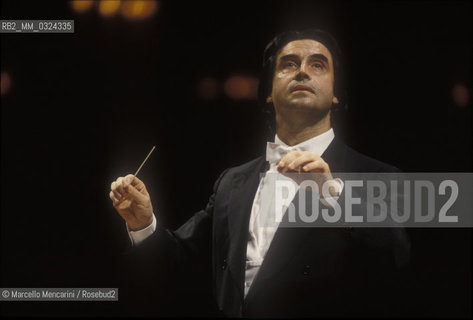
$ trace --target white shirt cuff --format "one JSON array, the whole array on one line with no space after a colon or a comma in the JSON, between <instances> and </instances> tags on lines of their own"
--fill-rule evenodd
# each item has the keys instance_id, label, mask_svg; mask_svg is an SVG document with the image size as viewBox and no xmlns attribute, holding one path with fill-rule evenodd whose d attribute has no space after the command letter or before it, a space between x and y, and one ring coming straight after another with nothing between
<instances>
[{"instance_id":1,"label":"white shirt cuff","mask_svg":"<svg viewBox=\"0 0 473 320\"><path fill-rule=\"evenodd\" d=\"M132 246L136 246L138 245L152 234L154 233L156 229L156 225L157 221L154 214L153 215L153 220L151 224L145 228L137 231L131 231L127 223L126 226L128 233L130 239L132 243Z\"/></svg>"}]
</instances>

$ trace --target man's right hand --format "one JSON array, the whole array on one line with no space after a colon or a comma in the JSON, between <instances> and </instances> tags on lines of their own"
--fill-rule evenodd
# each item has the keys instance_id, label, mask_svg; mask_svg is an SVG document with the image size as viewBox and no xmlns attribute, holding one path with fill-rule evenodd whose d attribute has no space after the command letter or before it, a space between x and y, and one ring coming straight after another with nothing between
<instances>
[{"instance_id":1,"label":"man's right hand","mask_svg":"<svg viewBox=\"0 0 473 320\"><path fill-rule=\"evenodd\" d=\"M151 224L153 220L153 211L150 197L143 182L139 179L131 174L128 174L127 176L119 178L111 184L110 198L112 201L114 207L120 215L126 222L132 231L136 231L145 228Z\"/></svg>"}]
</instances>

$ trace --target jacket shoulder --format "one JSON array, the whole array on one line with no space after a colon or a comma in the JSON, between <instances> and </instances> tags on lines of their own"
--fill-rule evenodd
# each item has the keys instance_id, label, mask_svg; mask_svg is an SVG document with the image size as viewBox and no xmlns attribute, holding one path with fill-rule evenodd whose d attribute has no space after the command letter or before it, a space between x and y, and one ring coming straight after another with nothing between
<instances>
[{"instance_id":1,"label":"jacket shoulder","mask_svg":"<svg viewBox=\"0 0 473 320\"><path fill-rule=\"evenodd\" d=\"M349 161L350 165L354 167L354 172L391 172L393 173L402 171L400 169L392 165L373 158L363 154L359 152L348 146L346 146L346 150L347 160Z\"/></svg>"},{"instance_id":2,"label":"jacket shoulder","mask_svg":"<svg viewBox=\"0 0 473 320\"><path fill-rule=\"evenodd\" d=\"M265 159L262 155L259 157L254 159L240 165L232 167L227 168L222 172L217 180L214 185L214 193L218 189L224 189L229 187L236 176L248 176L258 171L262 171L264 169Z\"/></svg>"},{"instance_id":3,"label":"jacket shoulder","mask_svg":"<svg viewBox=\"0 0 473 320\"><path fill-rule=\"evenodd\" d=\"M363 154L355 150L346 144L340 139L336 135L322 156L329 165L333 172L349 172L358 173L379 172L377 173L386 172L400 172L400 169L392 165L383 162Z\"/></svg>"},{"instance_id":4,"label":"jacket shoulder","mask_svg":"<svg viewBox=\"0 0 473 320\"><path fill-rule=\"evenodd\" d=\"M250 173L254 172L256 170L264 167L265 160L266 159L262 156L259 157L254 159L240 165L228 168L227 170L227 174L231 175L243 173L243 174Z\"/></svg>"}]
</instances>

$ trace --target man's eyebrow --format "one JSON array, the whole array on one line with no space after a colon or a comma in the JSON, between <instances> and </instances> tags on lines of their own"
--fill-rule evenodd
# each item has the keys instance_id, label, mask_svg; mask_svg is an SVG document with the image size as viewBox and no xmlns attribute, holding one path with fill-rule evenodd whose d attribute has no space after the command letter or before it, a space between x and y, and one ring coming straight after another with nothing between
<instances>
[{"instance_id":1,"label":"man's eyebrow","mask_svg":"<svg viewBox=\"0 0 473 320\"><path fill-rule=\"evenodd\" d=\"M309 57L312 59L319 59L327 63L327 64L329 63L328 59L325 55L321 54L313 54Z\"/></svg>"},{"instance_id":2,"label":"man's eyebrow","mask_svg":"<svg viewBox=\"0 0 473 320\"><path fill-rule=\"evenodd\" d=\"M287 55L281 56L280 59L281 61L288 60L299 60L299 56L298 56L294 54L289 54Z\"/></svg>"},{"instance_id":3,"label":"man's eyebrow","mask_svg":"<svg viewBox=\"0 0 473 320\"><path fill-rule=\"evenodd\" d=\"M327 64L329 63L328 59L325 55L317 53L315 54L313 54L309 57L312 59L318 59L323 61L327 63ZM298 55L293 54L289 54L287 55L281 56L280 59L281 61L290 60L298 60L300 59Z\"/></svg>"}]
</instances>

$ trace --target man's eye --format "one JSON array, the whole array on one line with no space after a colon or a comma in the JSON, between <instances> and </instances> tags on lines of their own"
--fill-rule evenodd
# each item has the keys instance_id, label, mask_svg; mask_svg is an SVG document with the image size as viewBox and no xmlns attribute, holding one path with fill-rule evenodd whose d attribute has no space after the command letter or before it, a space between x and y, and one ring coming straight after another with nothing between
<instances>
[{"instance_id":1,"label":"man's eye","mask_svg":"<svg viewBox=\"0 0 473 320\"><path fill-rule=\"evenodd\" d=\"M314 62L313 67L319 69L323 69L323 65L319 63L315 63Z\"/></svg>"},{"instance_id":2,"label":"man's eye","mask_svg":"<svg viewBox=\"0 0 473 320\"><path fill-rule=\"evenodd\" d=\"M285 62L283 65L284 68L294 68L298 66L294 63L292 62Z\"/></svg>"}]
</instances>

